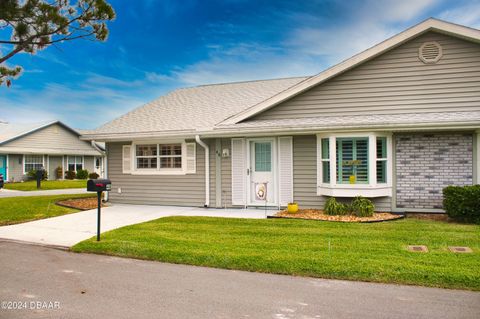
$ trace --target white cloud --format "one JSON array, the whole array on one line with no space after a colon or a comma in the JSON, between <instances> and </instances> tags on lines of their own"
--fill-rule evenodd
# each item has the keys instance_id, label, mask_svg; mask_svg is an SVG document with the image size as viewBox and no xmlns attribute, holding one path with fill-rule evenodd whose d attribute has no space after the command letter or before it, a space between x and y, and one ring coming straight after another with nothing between
<instances>
[{"instance_id":1,"label":"white cloud","mask_svg":"<svg viewBox=\"0 0 480 319\"><path fill-rule=\"evenodd\" d=\"M480 29L480 1L474 1L474 2L461 5L453 9L446 10L439 15L439 18L447 21Z\"/></svg>"}]
</instances>

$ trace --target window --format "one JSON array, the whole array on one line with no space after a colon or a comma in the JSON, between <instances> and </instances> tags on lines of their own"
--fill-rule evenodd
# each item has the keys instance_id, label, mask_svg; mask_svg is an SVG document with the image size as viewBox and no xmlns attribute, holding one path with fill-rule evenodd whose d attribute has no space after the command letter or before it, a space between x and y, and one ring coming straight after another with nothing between
<instances>
[{"instance_id":1,"label":"window","mask_svg":"<svg viewBox=\"0 0 480 319\"><path fill-rule=\"evenodd\" d=\"M182 143L177 144L162 144L140 145L136 145L136 169L182 169Z\"/></svg>"},{"instance_id":2,"label":"window","mask_svg":"<svg viewBox=\"0 0 480 319\"><path fill-rule=\"evenodd\" d=\"M83 168L83 157L81 156L68 156L67 160L68 164L68 170L77 172L78 170L82 170Z\"/></svg>"},{"instance_id":3,"label":"window","mask_svg":"<svg viewBox=\"0 0 480 319\"><path fill-rule=\"evenodd\" d=\"M32 170L37 170L43 168L43 155L25 155L24 166L24 170L26 173Z\"/></svg>"},{"instance_id":4,"label":"window","mask_svg":"<svg viewBox=\"0 0 480 319\"><path fill-rule=\"evenodd\" d=\"M368 183L368 138L336 138L337 182L338 184L346 183L351 184Z\"/></svg>"},{"instance_id":5,"label":"window","mask_svg":"<svg viewBox=\"0 0 480 319\"><path fill-rule=\"evenodd\" d=\"M329 144L329 139L327 138L322 138L321 141L321 150L322 156L321 154L322 170L322 182L325 183L330 183L330 165Z\"/></svg>"},{"instance_id":6,"label":"window","mask_svg":"<svg viewBox=\"0 0 480 319\"><path fill-rule=\"evenodd\" d=\"M271 170L271 143L269 142L262 143L260 142L256 142L255 145L255 171L258 172L270 172Z\"/></svg>"},{"instance_id":7,"label":"window","mask_svg":"<svg viewBox=\"0 0 480 319\"><path fill-rule=\"evenodd\" d=\"M317 148L318 152L317 163L317 195L345 197L353 197L357 196L372 197L392 196L392 182L390 177L392 173L391 150L392 145L390 133L365 133L343 133L317 134Z\"/></svg>"},{"instance_id":8,"label":"window","mask_svg":"<svg viewBox=\"0 0 480 319\"><path fill-rule=\"evenodd\" d=\"M155 169L157 168L158 158L157 159L158 151L158 146L155 144L151 145L137 145L136 150L136 161L137 169Z\"/></svg>"},{"instance_id":9,"label":"window","mask_svg":"<svg viewBox=\"0 0 480 319\"><path fill-rule=\"evenodd\" d=\"M377 183L386 183L387 179L387 171L386 173L387 167L387 144L386 137L377 137L376 140L376 173Z\"/></svg>"},{"instance_id":10,"label":"window","mask_svg":"<svg viewBox=\"0 0 480 319\"><path fill-rule=\"evenodd\" d=\"M181 144L169 144L167 145L160 145L160 168L182 168L182 148Z\"/></svg>"}]
</instances>

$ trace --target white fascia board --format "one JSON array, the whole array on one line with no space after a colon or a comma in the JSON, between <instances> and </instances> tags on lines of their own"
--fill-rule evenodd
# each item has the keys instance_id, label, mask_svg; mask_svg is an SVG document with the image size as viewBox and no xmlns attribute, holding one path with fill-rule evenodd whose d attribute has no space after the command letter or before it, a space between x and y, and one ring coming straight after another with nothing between
<instances>
[{"instance_id":1,"label":"white fascia board","mask_svg":"<svg viewBox=\"0 0 480 319\"><path fill-rule=\"evenodd\" d=\"M344 72L349 70L358 65L376 57L420 35L429 31L436 31L476 42L480 42L480 30L474 29L459 25L431 18L430 18L378 44L314 76L309 78L274 96L219 123L225 125L238 123L270 108L309 89L310 88Z\"/></svg>"},{"instance_id":2,"label":"white fascia board","mask_svg":"<svg viewBox=\"0 0 480 319\"><path fill-rule=\"evenodd\" d=\"M356 131L359 132L374 132L405 131L430 131L445 130L449 131L458 130L476 130L480 128L480 122L476 121L471 121L467 122L440 122L409 124L382 124L348 125L327 126L304 125L300 128L297 126L283 126L285 127L272 126L260 128L256 127L238 128L233 127L218 128L212 131L197 132L204 138L230 137L268 135L282 135L289 134L306 135L329 132L327 133L348 132ZM195 139L195 134L188 133L182 134L171 134L159 132L141 132L143 133L109 134L95 135L94 140L104 142L114 142L129 141L141 139L149 139L154 138L159 139L172 138L181 139ZM0 147L1 154L4 148Z\"/></svg>"}]
</instances>

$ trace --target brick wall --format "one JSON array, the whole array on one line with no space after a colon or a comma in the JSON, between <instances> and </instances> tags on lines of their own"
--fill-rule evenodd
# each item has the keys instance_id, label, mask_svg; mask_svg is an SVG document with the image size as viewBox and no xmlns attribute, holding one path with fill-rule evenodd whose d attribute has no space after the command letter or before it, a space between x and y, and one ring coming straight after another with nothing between
<instances>
[{"instance_id":1,"label":"brick wall","mask_svg":"<svg viewBox=\"0 0 480 319\"><path fill-rule=\"evenodd\" d=\"M397 208L410 208L435 209L442 208L442 189L449 185L471 185L473 181L473 135L460 133L437 133L433 134L417 133L404 133L395 135L396 167Z\"/></svg>"}]
</instances>

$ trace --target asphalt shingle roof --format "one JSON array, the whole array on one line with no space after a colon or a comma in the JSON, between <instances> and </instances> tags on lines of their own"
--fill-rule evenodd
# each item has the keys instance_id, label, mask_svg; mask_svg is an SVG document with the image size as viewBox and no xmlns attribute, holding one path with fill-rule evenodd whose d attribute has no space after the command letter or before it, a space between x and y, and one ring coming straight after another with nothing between
<instances>
[{"instance_id":1,"label":"asphalt shingle roof","mask_svg":"<svg viewBox=\"0 0 480 319\"><path fill-rule=\"evenodd\" d=\"M215 125L229 117L234 115L269 98L308 78L306 77L289 78L209 85L178 89L169 93L126 114L88 133L99 134L131 133L148 132L183 131L206 129L212 129Z\"/></svg>"}]
</instances>

